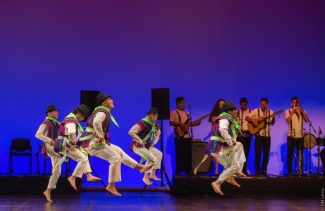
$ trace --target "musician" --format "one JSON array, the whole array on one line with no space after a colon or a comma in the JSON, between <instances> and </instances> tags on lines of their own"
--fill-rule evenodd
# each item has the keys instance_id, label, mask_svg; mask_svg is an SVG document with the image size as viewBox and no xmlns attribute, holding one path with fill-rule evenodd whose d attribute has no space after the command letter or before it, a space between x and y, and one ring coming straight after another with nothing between
<instances>
[{"instance_id":1,"label":"musician","mask_svg":"<svg viewBox=\"0 0 325 211\"><path fill-rule=\"evenodd\" d=\"M267 168L270 149L271 143L270 128L272 124L273 126L275 122L274 113L272 110L267 109L269 105L268 103L268 99L263 97L260 101L260 108L255 109L245 117L245 120L253 124L255 127L259 125L257 120L254 118L263 117L265 118L265 126L258 131L255 136L255 152L256 150L255 159L255 165L256 175L259 176L262 171L262 175L267 176ZM261 162L261 158L262 148L263 150L263 157L262 168L260 164Z\"/></svg>"},{"instance_id":2,"label":"musician","mask_svg":"<svg viewBox=\"0 0 325 211\"><path fill-rule=\"evenodd\" d=\"M304 111L303 112L301 108L299 105L299 98L295 96L291 98L291 104L292 108L286 110L285 113L286 121L288 125L287 148L287 167L288 177L292 177L292 160L294 148L296 148L298 155L298 162L299 176L300 178L302 174L303 164L303 151L304 147L303 128L303 121L308 122L308 120Z\"/></svg>"},{"instance_id":3,"label":"musician","mask_svg":"<svg viewBox=\"0 0 325 211\"><path fill-rule=\"evenodd\" d=\"M188 130L190 126L197 126L201 124L201 120L196 121L192 123L191 121L190 123L190 117L188 112L184 109L186 104L185 98L183 97L177 97L176 100L176 104L177 108L171 111L169 125L175 127L180 127L186 133L182 136L178 135L176 129L174 133L174 138L176 157L176 176L180 176L181 171L185 171L186 174L191 175L191 139Z\"/></svg>"},{"instance_id":4,"label":"musician","mask_svg":"<svg viewBox=\"0 0 325 211\"><path fill-rule=\"evenodd\" d=\"M238 110L237 117L238 123L239 123L242 134L238 134L237 138L237 142L241 142L243 146L246 159L246 161L244 164L243 169L243 173L247 175L247 165L249 153L250 148L251 144L252 135L249 133L248 128L247 122L245 119L246 115L247 117L251 111L252 110L247 107L248 103L248 102L246 98L241 98L240 101L240 109Z\"/></svg>"},{"instance_id":5,"label":"musician","mask_svg":"<svg viewBox=\"0 0 325 211\"><path fill-rule=\"evenodd\" d=\"M208 120L211 124L212 127L213 125L213 124L217 118L221 113L222 111L221 112L222 107L225 102L225 100L221 98L219 99L218 99L215 103L213 108L210 113L209 119ZM219 176L219 167L218 169L219 164L217 160L215 160L215 176Z\"/></svg>"}]
</instances>

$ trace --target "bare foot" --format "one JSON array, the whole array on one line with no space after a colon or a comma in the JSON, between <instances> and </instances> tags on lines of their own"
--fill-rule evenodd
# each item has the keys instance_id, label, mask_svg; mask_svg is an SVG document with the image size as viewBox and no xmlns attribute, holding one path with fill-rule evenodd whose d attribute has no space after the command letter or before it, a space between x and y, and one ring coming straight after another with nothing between
<instances>
[{"instance_id":1,"label":"bare foot","mask_svg":"<svg viewBox=\"0 0 325 211\"><path fill-rule=\"evenodd\" d=\"M75 184L76 182L76 180L71 177L69 177L68 180L70 184L73 188L75 190L77 190L77 188Z\"/></svg>"},{"instance_id":2,"label":"bare foot","mask_svg":"<svg viewBox=\"0 0 325 211\"><path fill-rule=\"evenodd\" d=\"M158 181L162 180L155 175L152 176L151 174L149 178L157 181Z\"/></svg>"},{"instance_id":3,"label":"bare foot","mask_svg":"<svg viewBox=\"0 0 325 211\"><path fill-rule=\"evenodd\" d=\"M219 184L215 181L216 182L212 182L211 184L215 192L222 196L223 195L224 195L222 191L221 192L221 188L220 184Z\"/></svg>"},{"instance_id":4,"label":"bare foot","mask_svg":"<svg viewBox=\"0 0 325 211\"><path fill-rule=\"evenodd\" d=\"M90 175L92 176L88 176L87 179L88 182L96 182L101 180L102 179L97 177Z\"/></svg>"},{"instance_id":5,"label":"bare foot","mask_svg":"<svg viewBox=\"0 0 325 211\"><path fill-rule=\"evenodd\" d=\"M152 185L152 183L149 179L148 177L143 177L142 181L147 185Z\"/></svg>"},{"instance_id":6,"label":"bare foot","mask_svg":"<svg viewBox=\"0 0 325 211\"><path fill-rule=\"evenodd\" d=\"M154 164L153 162L152 164L144 165L142 165L140 169L140 173L143 173L149 170Z\"/></svg>"},{"instance_id":7,"label":"bare foot","mask_svg":"<svg viewBox=\"0 0 325 211\"><path fill-rule=\"evenodd\" d=\"M45 196L48 202L53 202L51 199L50 191L48 189L42 193L45 195Z\"/></svg>"},{"instance_id":8,"label":"bare foot","mask_svg":"<svg viewBox=\"0 0 325 211\"><path fill-rule=\"evenodd\" d=\"M106 189L107 191L116 196L123 196L116 190L115 186L107 186Z\"/></svg>"},{"instance_id":9,"label":"bare foot","mask_svg":"<svg viewBox=\"0 0 325 211\"><path fill-rule=\"evenodd\" d=\"M244 173L240 172L237 172L235 175L238 177L247 177Z\"/></svg>"},{"instance_id":10,"label":"bare foot","mask_svg":"<svg viewBox=\"0 0 325 211\"><path fill-rule=\"evenodd\" d=\"M230 184L235 186L239 188L240 188L240 186L235 180L233 176L230 177L225 181L229 183L230 183Z\"/></svg>"}]
</instances>

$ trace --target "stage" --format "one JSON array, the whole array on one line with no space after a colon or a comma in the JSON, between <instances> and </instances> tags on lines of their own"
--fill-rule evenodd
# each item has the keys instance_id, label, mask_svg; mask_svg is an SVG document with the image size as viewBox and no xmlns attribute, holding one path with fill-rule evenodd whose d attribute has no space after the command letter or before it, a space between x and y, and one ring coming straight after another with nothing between
<instances>
[{"instance_id":1,"label":"stage","mask_svg":"<svg viewBox=\"0 0 325 211\"><path fill-rule=\"evenodd\" d=\"M10 194L31 195L42 195L46 188L49 181L49 176L31 176L26 175L22 176L0 176L0 194ZM58 181L57 188L52 191L52 195L74 195L79 193L73 189L68 181L68 176L61 176ZM81 179L76 178L76 186L80 188Z\"/></svg>"},{"instance_id":2,"label":"stage","mask_svg":"<svg viewBox=\"0 0 325 211\"><path fill-rule=\"evenodd\" d=\"M222 185L222 191L227 196L237 196L241 197L248 196L270 196L274 197L301 196L312 198L320 198L322 190L324 194L325 180L323 177L296 177L292 178L282 177L260 177L234 178L241 186L240 188L235 187L225 181ZM212 196L217 195L210 184L217 179L217 177L201 176L180 176L178 177L174 177L174 192L176 195L195 196Z\"/></svg>"}]
</instances>

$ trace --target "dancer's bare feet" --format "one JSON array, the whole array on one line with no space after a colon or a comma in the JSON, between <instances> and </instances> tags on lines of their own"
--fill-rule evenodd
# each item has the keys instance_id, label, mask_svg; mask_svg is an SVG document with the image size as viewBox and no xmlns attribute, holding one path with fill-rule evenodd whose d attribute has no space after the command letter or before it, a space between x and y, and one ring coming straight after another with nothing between
<instances>
[{"instance_id":1,"label":"dancer's bare feet","mask_svg":"<svg viewBox=\"0 0 325 211\"><path fill-rule=\"evenodd\" d=\"M141 172L139 173L143 173L149 170L154 164L153 162L152 164L142 165L141 164L137 164L136 169L137 169Z\"/></svg>"},{"instance_id":2,"label":"dancer's bare feet","mask_svg":"<svg viewBox=\"0 0 325 211\"><path fill-rule=\"evenodd\" d=\"M51 189L46 189L43 193L45 196L48 202L53 202L51 199Z\"/></svg>"},{"instance_id":3,"label":"dancer's bare feet","mask_svg":"<svg viewBox=\"0 0 325 211\"><path fill-rule=\"evenodd\" d=\"M149 179L148 177L143 177L143 179L142 179L145 184L148 185L152 185L152 183Z\"/></svg>"},{"instance_id":4,"label":"dancer's bare feet","mask_svg":"<svg viewBox=\"0 0 325 211\"><path fill-rule=\"evenodd\" d=\"M236 187L240 188L240 186L235 180L233 176L231 176L225 181L235 186Z\"/></svg>"},{"instance_id":5,"label":"dancer's bare feet","mask_svg":"<svg viewBox=\"0 0 325 211\"><path fill-rule=\"evenodd\" d=\"M110 183L106 188L107 191L116 196L122 196L116 189L114 184Z\"/></svg>"},{"instance_id":6,"label":"dancer's bare feet","mask_svg":"<svg viewBox=\"0 0 325 211\"><path fill-rule=\"evenodd\" d=\"M90 182L96 182L101 180L101 178L96 177L90 174L88 175L87 176L87 181Z\"/></svg>"},{"instance_id":7,"label":"dancer's bare feet","mask_svg":"<svg viewBox=\"0 0 325 211\"><path fill-rule=\"evenodd\" d=\"M247 177L244 173L240 172L237 172L235 175L238 177Z\"/></svg>"},{"instance_id":8,"label":"dancer's bare feet","mask_svg":"<svg viewBox=\"0 0 325 211\"><path fill-rule=\"evenodd\" d=\"M77 190L76 184L76 180L75 177L72 176L68 178L68 180L70 184L73 188L75 190Z\"/></svg>"},{"instance_id":9,"label":"dancer's bare feet","mask_svg":"<svg viewBox=\"0 0 325 211\"><path fill-rule=\"evenodd\" d=\"M150 174L150 177L149 178L154 180L159 181L162 179L160 178L159 178L155 175Z\"/></svg>"},{"instance_id":10,"label":"dancer's bare feet","mask_svg":"<svg viewBox=\"0 0 325 211\"><path fill-rule=\"evenodd\" d=\"M218 179L217 181L211 183L212 186L215 192L222 196L223 195L225 194L221 191L221 183Z\"/></svg>"}]
</instances>

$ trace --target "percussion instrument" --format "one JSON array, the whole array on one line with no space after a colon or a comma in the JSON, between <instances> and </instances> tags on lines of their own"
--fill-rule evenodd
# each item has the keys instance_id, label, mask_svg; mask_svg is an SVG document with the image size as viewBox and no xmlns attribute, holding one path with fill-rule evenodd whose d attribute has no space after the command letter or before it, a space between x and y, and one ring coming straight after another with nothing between
<instances>
[{"instance_id":1,"label":"percussion instrument","mask_svg":"<svg viewBox=\"0 0 325 211\"><path fill-rule=\"evenodd\" d=\"M316 144L316 139L314 135L310 134L305 134L304 137L304 147L308 149L312 149Z\"/></svg>"}]
</instances>

